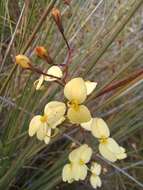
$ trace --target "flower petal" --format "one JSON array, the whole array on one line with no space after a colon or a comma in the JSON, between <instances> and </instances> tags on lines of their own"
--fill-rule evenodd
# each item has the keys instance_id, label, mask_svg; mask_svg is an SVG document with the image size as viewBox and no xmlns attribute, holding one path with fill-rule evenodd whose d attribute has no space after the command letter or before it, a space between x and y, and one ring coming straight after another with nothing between
<instances>
[{"instance_id":1,"label":"flower petal","mask_svg":"<svg viewBox=\"0 0 143 190\"><path fill-rule=\"evenodd\" d=\"M80 159L84 164L85 162L85 164L89 162L91 158L93 152L91 148L86 144L82 145L79 149L80 155Z\"/></svg>"},{"instance_id":2,"label":"flower petal","mask_svg":"<svg viewBox=\"0 0 143 190\"><path fill-rule=\"evenodd\" d=\"M92 187L96 189L97 187L101 187L102 183L100 177L95 175L91 175L90 180L90 184L91 182Z\"/></svg>"},{"instance_id":3,"label":"flower petal","mask_svg":"<svg viewBox=\"0 0 143 190\"><path fill-rule=\"evenodd\" d=\"M120 150L122 151L118 154L117 153L117 157L119 160L124 159L128 156L127 155L125 151L125 148L124 148L120 146Z\"/></svg>"},{"instance_id":4,"label":"flower petal","mask_svg":"<svg viewBox=\"0 0 143 190\"><path fill-rule=\"evenodd\" d=\"M42 87L42 85L44 81L44 76L42 74L39 79L34 82L34 87L35 85L36 90L40 90Z\"/></svg>"},{"instance_id":5,"label":"flower petal","mask_svg":"<svg viewBox=\"0 0 143 190\"><path fill-rule=\"evenodd\" d=\"M48 116L48 124L51 125L49 126L54 128L58 125L62 122L63 122L65 118L63 117L66 111L66 105L64 103L56 101L52 101L47 104L46 105L44 110L44 114Z\"/></svg>"},{"instance_id":6,"label":"flower petal","mask_svg":"<svg viewBox=\"0 0 143 190\"><path fill-rule=\"evenodd\" d=\"M45 138L44 136L44 140L45 144L49 144L49 143L51 139L51 131L52 133L51 128L50 128L46 130L48 131L47 132Z\"/></svg>"},{"instance_id":7,"label":"flower petal","mask_svg":"<svg viewBox=\"0 0 143 190\"><path fill-rule=\"evenodd\" d=\"M81 78L75 78L71 80L65 85L64 92L65 97L70 101L74 101L73 100L78 102L78 104L80 104L84 102L87 96L87 91L85 83L83 79Z\"/></svg>"},{"instance_id":8,"label":"flower petal","mask_svg":"<svg viewBox=\"0 0 143 190\"><path fill-rule=\"evenodd\" d=\"M117 154L121 153L121 151L120 147L116 141L112 138L108 138L107 141L107 148L112 152L115 154Z\"/></svg>"},{"instance_id":9,"label":"flower petal","mask_svg":"<svg viewBox=\"0 0 143 190\"><path fill-rule=\"evenodd\" d=\"M40 127L37 132L37 137L40 141L44 140L45 137L47 133L47 125L43 123Z\"/></svg>"},{"instance_id":10,"label":"flower petal","mask_svg":"<svg viewBox=\"0 0 143 190\"><path fill-rule=\"evenodd\" d=\"M77 163L73 163L72 166L72 173L73 177L76 181L83 180L85 179L87 175L87 171L88 169L86 165L84 164L82 165Z\"/></svg>"},{"instance_id":11,"label":"flower petal","mask_svg":"<svg viewBox=\"0 0 143 190\"><path fill-rule=\"evenodd\" d=\"M100 175L101 171L101 165L95 162L93 162L91 166L91 172L96 175Z\"/></svg>"},{"instance_id":12,"label":"flower petal","mask_svg":"<svg viewBox=\"0 0 143 190\"><path fill-rule=\"evenodd\" d=\"M80 161L80 153L79 148L77 148L73 150L69 155L69 159L72 163L76 163L74 162L79 163Z\"/></svg>"},{"instance_id":13,"label":"flower petal","mask_svg":"<svg viewBox=\"0 0 143 190\"><path fill-rule=\"evenodd\" d=\"M91 125L91 131L94 137L95 136L97 138L104 138L102 137L106 138L109 137L110 133L109 129L107 125L103 119L101 118L93 118L93 121Z\"/></svg>"},{"instance_id":14,"label":"flower petal","mask_svg":"<svg viewBox=\"0 0 143 190\"><path fill-rule=\"evenodd\" d=\"M85 80L85 84L87 89L87 95L91 94L95 88L96 88L97 84L96 82L86 81Z\"/></svg>"},{"instance_id":15,"label":"flower petal","mask_svg":"<svg viewBox=\"0 0 143 190\"><path fill-rule=\"evenodd\" d=\"M64 122L65 118L66 117L62 117L58 120L56 121L58 122L54 121L54 123L50 126L53 130L54 129L59 125Z\"/></svg>"},{"instance_id":16,"label":"flower petal","mask_svg":"<svg viewBox=\"0 0 143 190\"><path fill-rule=\"evenodd\" d=\"M69 108L67 114L67 116L72 123L76 123L79 124L84 122L88 122L91 118L91 115L87 107L83 105L80 105L78 110L76 110L73 108Z\"/></svg>"},{"instance_id":17,"label":"flower petal","mask_svg":"<svg viewBox=\"0 0 143 190\"><path fill-rule=\"evenodd\" d=\"M108 160L112 162L115 162L117 159L116 155L108 149L107 145L105 144L99 144L99 151L102 156Z\"/></svg>"},{"instance_id":18,"label":"flower petal","mask_svg":"<svg viewBox=\"0 0 143 190\"><path fill-rule=\"evenodd\" d=\"M61 69L59 69L61 68L57 66L53 66L49 68L47 72L47 74L52 75L53 77L45 76L45 81L54 81L58 79L54 78L55 77L54 76L60 78L62 78L63 74Z\"/></svg>"},{"instance_id":19,"label":"flower petal","mask_svg":"<svg viewBox=\"0 0 143 190\"><path fill-rule=\"evenodd\" d=\"M85 145L82 145L79 147L73 150L69 155L69 160L73 163L82 163L84 164L89 162L91 158L92 154L92 150L87 144L83 144Z\"/></svg>"},{"instance_id":20,"label":"flower petal","mask_svg":"<svg viewBox=\"0 0 143 190\"><path fill-rule=\"evenodd\" d=\"M35 134L38 130L42 124L40 120L41 116L39 115L35 116L34 116L30 122L29 127L29 131L28 129L29 136L31 136L35 135Z\"/></svg>"},{"instance_id":21,"label":"flower petal","mask_svg":"<svg viewBox=\"0 0 143 190\"><path fill-rule=\"evenodd\" d=\"M92 117L91 120L87 122L83 123L80 124L82 128L83 128L88 131L91 131L91 126L93 119Z\"/></svg>"},{"instance_id":22,"label":"flower petal","mask_svg":"<svg viewBox=\"0 0 143 190\"><path fill-rule=\"evenodd\" d=\"M72 174L73 176L72 171L72 165L70 164L66 164L63 169L62 174L62 178L64 182L68 181L66 182L71 183L73 182L73 179Z\"/></svg>"}]
</instances>

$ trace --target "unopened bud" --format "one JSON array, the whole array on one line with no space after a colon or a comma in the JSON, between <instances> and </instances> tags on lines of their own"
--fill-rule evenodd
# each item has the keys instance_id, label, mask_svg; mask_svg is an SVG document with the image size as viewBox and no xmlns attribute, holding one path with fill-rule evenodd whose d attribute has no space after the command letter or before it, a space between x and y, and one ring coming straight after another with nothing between
<instances>
[{"instance_id":1,"label":"unopened bud","mask_svg":"<svg viewBox=\"0 0 143 190\"><path fill-rule=\"evenodd\" d=\"M37 56L47 61L48 63L49 64L53 64L53 61L49 54L49 53L43 46L39 46L35 48L35 53L36 51Z\"/></svg>"},{"instance_id":2,"label":"unopened bud","mask_svg":"<svg viewBox=\"0 0 143 190\"><path fill-rule=\"evenodd\" d=\"M43 46L39 46L35 48L36 55L40 57L41 58L45 57L46 55L47 57L47 51Z\"/></svg>"},{"instance_id":3,"label":"unopened bud","mask_svg":"<svg viewBox=\"0 0 143 190\"><path fill-rule=\"evenodd\" d=\"M29 58L27 56L20 54L15 57L16 60L16 64L20 65L22 68L27 69L31 68L31 66Z\"/></svg>"},{"instance_id":4,"label":"unopened bud","mask_svg":"<svg viewBox=\"0 0 143 190\"><path fill-rule=\"evenodd\" d=\"M69 5L70 5L71 1L72 0L63 0L64 2L64 4Z\"/></svg>"},{"instance_id":5,"label":"unopened bud","mask_svg":"<svg viewBox=\"0 0 143 190\"><path fill-rule=\"evenodd\" d=\"M52 11L52 15L60 31L63 32L63 28L62 23L61 13L59 9L55 8L53 8Z\"/></svg>"}]
</instances>

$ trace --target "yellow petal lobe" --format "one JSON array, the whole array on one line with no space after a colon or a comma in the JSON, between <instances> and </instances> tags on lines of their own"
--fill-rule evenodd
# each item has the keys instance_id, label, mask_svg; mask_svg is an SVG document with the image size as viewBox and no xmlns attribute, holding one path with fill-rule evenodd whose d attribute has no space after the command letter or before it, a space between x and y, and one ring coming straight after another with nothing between
<instances>
[{"instance_id":1,"label":"yellow petal lobe","mask_svg":"<svg viewBox=\"0 0 143 190\"><path fill-rule=\"evenodd\" d=\"M97 85L97 83L96 82L86 81L85 80L85 84L87 89L87 95L89 95L93 92Z\"/></svg>"},{"instance_id":2,"label":"yellow petal lobe","mask_svg":"<svg viewBox=\"0 0 143 190\"><path fill-rule=\"evenodd\" d=\"M61 69L59 69L61 68L57 66L53 66L49 68L47 72L47 74L52 75L53 77L45 76L45 81L54 81L58 79L54 78L55 77L54 76L60 78L62 78L63 74Z\"/></svg>"},{"instance_id":3,"label":"yellow petal lobe","mask_svg":"<svg viewBox=\"0 0 143 190\"><path fill-rule=\"evenodd\" d=\"M77 110L73 108L69 108L67 114L67 116L72 123L80 124L81 123L90 121L91 117L91 115L87 107L83 105L82 106L81 104Z\"/></svg>"},{"instance_id":4,"label":"yellow petal lobe","mask_svg":"<svg viewBox=\"0 0 143 190\"><path fill-rule=\"evenodd\" d=\"M65 85L64 92L65 97L70 101L75 100L79 103L77 104L80 104L84 102L87 96L87 91L85 83L83 79L81 78L75 78L71 80Z\"/></svg>"}]
</instances>

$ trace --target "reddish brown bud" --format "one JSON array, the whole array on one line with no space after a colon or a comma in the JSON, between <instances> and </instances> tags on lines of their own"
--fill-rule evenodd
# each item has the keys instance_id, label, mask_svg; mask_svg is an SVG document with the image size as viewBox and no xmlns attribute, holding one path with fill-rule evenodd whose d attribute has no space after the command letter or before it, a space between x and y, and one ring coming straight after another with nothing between
<instances>
[{"instance_id":1,"label":"reddish brown bud","mask_svg":"<svg viewBox=\"0 0 143 190\"><path fill-rule=\"evenodd\" d=\"M64 4L69 5L70 5L71 1L72 0L63 0Z\"/></svg>"},{"instance_id":2,"label":"reddish brown bud","mask_svg":"<svg viewBox=\"0 0 143 190\"><path fill-rule=\"evenodd\" d=\"M36 55L41 58L47 61L48 63L49 64L53 64L53 61L48 52L43 46L39 46L35 48Z\"/></svg>"},{"instance_id":3,"label":"reddish brown bud","mask_svg":"<svg viewBox=\"0 0 143 190\"><path fill-rule=\"evenodd\" d=\"M37 46L35 49L36 55L40 57L41 58L45 57L46 55L47 57L47 50L42 46Z\"/></svg>"},{"instance_id":4,"label":"reddish brown bud","mask_svg":"<svg viewBox=\"0 0 143 190\"><path fill-rule=\"evenodd\" d=\"M56 8L53 8L52 11L52 15L60 31L63 32L62 19L60 10Z\"/></svg>"}]
</instances>

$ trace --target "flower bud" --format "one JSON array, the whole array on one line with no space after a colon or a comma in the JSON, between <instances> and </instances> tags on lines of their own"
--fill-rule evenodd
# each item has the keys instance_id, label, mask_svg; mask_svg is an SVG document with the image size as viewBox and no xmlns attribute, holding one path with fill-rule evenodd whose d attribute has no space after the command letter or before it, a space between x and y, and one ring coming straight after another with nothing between
<instances>
[{"instance_id":1,"label":"flower bud","mask_svg":"<svg viewBox=\"0 0 143 190\"><path fill-rule=\"evenodd\" d=\"M41 58L47 61L49 65L50 64L53 64L53 61L49 54L49 52L42 46L37 46L35 49L36 55Z\"/></svg>"},{"instance_id":2,"label":"flower bud","mask_svg":"<svg viewBox=\"0 0 143 190\"><path fill-rule=\"evenodd\" d=\"M47 50L42 46L37 46L35 49L36 55L40 57L41 58L45 57L46 55L47 57Z\"/></svg>"},{"instance_id":3,"label":"flower bud","mask_svg":"<svg viewBox=\"0 0 143 190\"><path fill-rule=\"evenodd\" d=\"M24 55L20 54L15 57L16 60L16 64L20 65L23 69L27 69L31 68L30 61L28 57Z\"/></svg>"},{"instance_id":4,"label":"flower bud","mask_svg":"<svg viewBox=\"0 0 143 190\"><path fill-rule=\"evenodd\" d=\"M64 2L64 4L69 5L70 5L71 1L72 0L63 0Z\"/></svg>"},{"instance_id":5,"label":"flower bud","mask_svg":"<svg viewBox=\"0 0 143 190\"><path fill-rule=\"evenodd\" d=\"M58 10L60 9L54 8L52 10L52 15L60 31L63 32L62 20L61 16L61 12Z\"/></svg>"}]
</instances>

